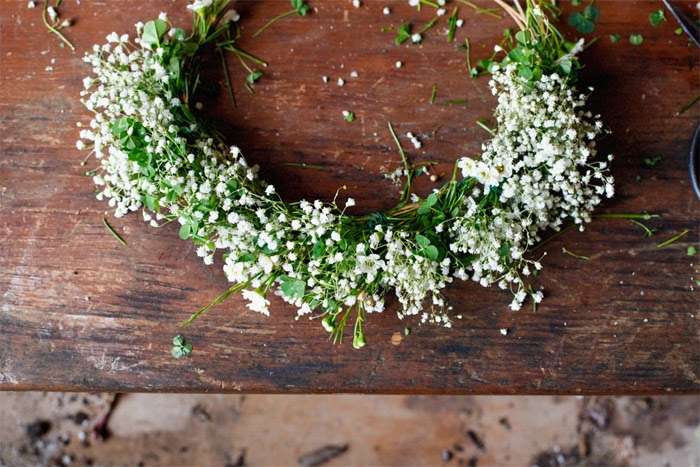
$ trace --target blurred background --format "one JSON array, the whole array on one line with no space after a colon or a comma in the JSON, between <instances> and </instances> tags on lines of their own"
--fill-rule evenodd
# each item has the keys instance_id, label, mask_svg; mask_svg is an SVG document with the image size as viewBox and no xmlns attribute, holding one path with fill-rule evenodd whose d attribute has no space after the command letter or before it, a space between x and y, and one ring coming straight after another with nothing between
<instances>
[{"instance_id":1,"label":"blurred background","mask_svg":"<svg viewBox=\"0 0 700 467\"><path fill-rule=\"evenodd\" d=\"M700 396L648 397L503 397L318 395L314 396L42 393L7 393L0 393L0 466L286 466L534 466L620 466L700 467Z\"/></svg>"}]
</instances>

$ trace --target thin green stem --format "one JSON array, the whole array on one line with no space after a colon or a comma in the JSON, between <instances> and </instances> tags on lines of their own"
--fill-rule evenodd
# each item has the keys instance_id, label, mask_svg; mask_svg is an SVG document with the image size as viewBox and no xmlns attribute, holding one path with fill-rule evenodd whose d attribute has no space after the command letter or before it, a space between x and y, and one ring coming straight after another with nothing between
<instances>
[{"instance_id":1,"label":"thin green stem","mask_svg":"<svg viewBox=\"0 0 700 467\"><path fill-rule=\"evenodd\" d=\"M572 252L565 247L562 247L562 251L563 253L573 257L579 259L587 261L590 260L590 257L582 255L577 254Z\"/></svg>"},{"instance_id":2,"label":"thin green stem","mask_svg":"<svg viewBox=\"0 0 700 467\"><path fill-rule=\"evenodd\" d=\"M437 9L440 8L440 5L435 2L428 0L420 0L419 4L424 4Z\"/></svg>"},{"instance_id":3,"label":"thin green stem","mask_svg":"<svg viewBox=\"0 0 700 467\"><path fill-rule=\"evenodd\" d=\"M495 136L496 134L496 132L485 124L481 119L476 121L476 124L491 135L491 136Z\"/></svg>"},{"instance_id":4,"label":"thin green stem","mask_svg":"<svg viewBox=\"0 0 700 467\"><path fill-rule=\"evenodd\" d=\"M406 174L407 179L404 187L400 201L394 209L398 209L402 207L407 201L410 194L410 190L412 185L413 175L413 169L410 165L407 158L405 153L391 123L392 122L388 122L388 127L391 135L397 147L403 163Z\"/></svg>"},{"instance_id":5,"label":"thin green stem","mask_svg":"<svg viewBox=\"0 0 700 467\"><path fill-rule=\"evenodd\" d=\"M199 309L194 313L186 320L182 324L182 326L188 326L200 316L208 311L215 306L222 303L229 297L234 294L239 292L249 285L250 281L242 283L236 284L232 286L228 289L216 297L213 301Z\"/></svg>"},{"instance_id":6,"label":"thin green stem","mask_svg":"<svg viewBox=\"0 0 700 467\"><path fill-rule=\"evenodd\" d=\"M270 27L276 22L288 16L290 16L296 13L295 9L288 11L277 16L272 18L253 34L252 37L255 38L259 36L263 32Z\"/></svg>"},{"instance_id":7,"label":"thin green stem","mask_svg":"<svg viewBox=\"0 0 700 467\"><path fill-rule=\"evenodd\" d=\"M422 27L418 32L418 34L422 34L426 32L432 28L436 23L439 18L439 17L436 16Z\"/></svg>"},{"instance_id":8,"label":"thin green stem","mask_svg":"<svg viewBox=\"0 0 700 467\"><path fill-rule=\"evenodd\" d=\"M284 163L284 165L288 166L304 168L322 170L326 170L329 168L327 167L322 165L316 164L300 163L286 162L288 163Z\"/></svg>"},{"instance_id":9,"label":"thin green stem","mask_svg":"<svg viewBox=\"0 0 700 467\"><path fill-rule=\"evenodd\" d=\"M483 8L475 4L468 0L456 0L459 2L475 10L475 12L479 14L483 14L488 15L500 19L502 18L497 9L489 8Z\"/></svg>"},{"instance_id":10,"label":"thin green stem","mask_svg":"<svg viewBox=\"0 0 700 467\"><path fill-rule=\"evenodd\" d=\"M232 103L234 107L237 107L237 104L230 77L226 60L225 55L221 49L222 48L216 48L219 55L222 65L227 92Z\"/></svg>"},{"instance_id":11,"label":"thin green stem","mask_svg":"<svg viewBox=\"0 0 700 467\"><path fill-rule=\"evenodd\" d=\"M54 25L50 24L48 20L47 13L49 5L49 0L45 0L44 7L42 13L42 18L45 25L50 32L58 36L62 42L66 44L74 53L76 49L74 46ZM57 7L61 3L57 3Z\"/></svg>"},{"instance_id":12,"label":"thin green stem","mask_svg":"<svg viewBox=\"0 0 700 467\"><path fill-rule=\"evenodd\" d=\"M658 218L661 216L657 214L641 213L602 213L593 216L596 218L605 219L621 219L646 220L650 220L654 218Z\"/></svg>"},{"instance_id":13,"label":"thin green stem","mask_svg":"<svg viewBox=\"0 0 700 467\"><path fill-rule=\"evenodd\" d=\"M683 114L700 101L700 94L693 99L682 107L682 108L674 115L679 116Z\"/></svg>"},{"instance_id":14,"label":"thin green stem","mask_svg":"<svg viewBox=\"0 0 700 467\"><path fill-rule=\"evenodd\" d=\"M106 217L103 217L103 223L104 225L110 233L118 242L124 246L128 246L127 242L124 239L111 225L107 220Z\"/></svg>"},{"instance_id":15,"label":"thin green stem","mask_svg":"<svg viewBox=\"0 0 700 467\"><path fill-rule=\"evenodd\" d=\"M446 100L441 102L440 105L446 106L455 105L459 105L461 106L468 105L468 100L466 99L448 99Z\"/></svg>"},{"instance_id":16,"label":"thin green stem","mask_svg":"<svg viewBox=\"0 0 700 467\"><path fill-rule=\"evenodd\" d=\"M646 237L650 237L654 235L654 230L650 228L641 222L633 219L629 219L630 222L638 226L644 230L645 236Z\"/></svg>"},{"instance_id":17,"label":"thin green stem","mask_svg":"<svg viewBox=\"0 0 700 467\"><path fill-rule=\"evenodd\" d=\"M225 49L230 51L236 54L240 58L244 58L249 60L261 66L265 67L269 66L267 62L254 55L239 48L231 44L230 44L225 47Z\"/></svg>"},{"instance_id":18,"label":"thin green stem","mask_svg":"<svg viewBox=\"0 0 700 467\"><path fill-rule=\"evenodd\" d=\"M660 249L663 248L670 246L685 236L689 233L689 229L686 229L679 233L680 234L675 235L667 240L656 245L656 247Z\"/></svg>"}]
</instances>

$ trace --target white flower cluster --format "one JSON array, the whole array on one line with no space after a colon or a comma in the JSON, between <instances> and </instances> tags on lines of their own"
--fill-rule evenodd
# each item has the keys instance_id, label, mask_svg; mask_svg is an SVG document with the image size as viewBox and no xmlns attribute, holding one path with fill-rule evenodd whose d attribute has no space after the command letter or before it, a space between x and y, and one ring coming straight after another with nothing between
<instances>
[{"instance_id":1,"label":"white flower cluster","mask_svg":"<svg viewBox=\"0 0 700 467\"><path fill-rule=\"evenodd\" d=\"M613 197L613 178L608 174L608 162L596 162L595 138L602 132L602 121L591 121L593 115L585 110L586 95L576 93L564 79L556 74L545 75L533 86L517 75L514 65L494 74L490 87L499 100L495 115L498 129L494 137L484 145L481 160L461 159L457 163L464 177L475 179L478 183L471 196L464 198L464 213L449 227L454 240L450 247L454 253L475 255L472 265L472 279L486 286L496 283L502 288L512 287L514 294L512 309L519 309L526 296L526 287L522 277L542 268L540 264L523 259L526 250L540 240L539 232L545 229L559 230L566 221L574 221L583 231L583 224L591 221L591 213L604 196ZM489 203L487 210L478 202L482 196L493 196L495 203ZM541 292L533 292L533 300L541 301Z\"/></svg>"},{"instance_id":2,"label":"white flower cluster","mask_svg":"<svg viewBox=\"0 0 700 467\"><path fill-rule=\"evenodd\" d=\"M467 192L457 204L457 211L426 235L381 216L350 217L334 203L314 202L285 203L277 197L274 187L258 179L257 168L249 166L236 146L229 148L210 136L198 123L183 98L187 92L178 66L178 41L187 40L176 34L166 34L159 45L147 45L113 33L84 60L92 66L94 76L84 79L83 103L94 115L88 127L81 131L78 148L92 150L100 165L92 171L98 199L107 199L118 217L140 209L146 222L155 227L177 220L181 238L195 241L198 255L211 265L217 250L223 250L225 275L238 285L253 311L269 315L267 295L272 289L297 308L298 316L323 313L335 315L354 307L364 313L383 312L385 295L393 288L401 305L399 316L420 315L423 321L452 326L441 290L455 278L472 279L485 286L495 284L514 293L513 309L519 308L528 293L538 302L543 294L528 289L523 277L540 268L540 263L523 258L527 249L538 240L541 229L559 229L567 219L582 225L591 219L591 210L614 191L605 163L591 162L596 155L594 139L603 130L600 122L589 123L591 115L584 111L585 96L575 94L567 82L556 75L543 76L535 87L528 87L510 68L496 73L490 86L498 97L496 137L484 145L482 160L459 159ZM201 0L191 6L204 8L208 2ZM355 204L348 198L346 208Z\"/></svg>"}]
</instances>

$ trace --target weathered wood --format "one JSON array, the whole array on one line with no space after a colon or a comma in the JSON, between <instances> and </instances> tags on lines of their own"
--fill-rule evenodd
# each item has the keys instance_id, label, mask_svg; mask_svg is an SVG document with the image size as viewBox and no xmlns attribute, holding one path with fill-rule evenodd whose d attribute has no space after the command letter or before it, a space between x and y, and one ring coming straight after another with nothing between
<instances>
[{"instance_id":1,"label":"weathered wood","mask_svg":"<svg viewBox=\"0 0 700 467\"><path fill-rule=\"evenodd\" d=\"M332 346L317 321L293 320L294 311L275 299L270 320L246 310L241 299L233 298L183 332L195 344L192 358L176 361L169 356L170 342L181 320L228 286L219 265L204 267L189 243L178 240L175 227L153 230L135 215L111 222L129 243L125 248L115 241L101 223L106 205L96 201L74 145L78 131L73 123L89 119L77 98L86 66L43 28L39 9L27 9L24 1L0 0L0 389L167 391L497 393L684 393L700 391L700 341L697 291L698 257L687 257L686 246L698 240L698 201L691 192L686 170L689 136L698 119L698 105L680 117L673 114L700 91L699 52L675 34L672 20L652 29L646 16L662 4L655 1L601 1L600 40L587 53L583 84L596 86L593 103L613 132L602 145L616 154L617 195L602 212L659 212L664 218L650 223L659 233L652 239L643 238L641 229L626 221L597 221L584 233L569 231L546 245L545 269L540 279L548 295L537 311L507 312L508 296L472 283L456 283L448 289L449 300L464 317L451 331L399 321L392 312L370 317L367 348L355 352L350 345ZM409 9L405 1L368 1L358 10L347 0L315 0L316 12L308 18L286 18L256 40L244 39L243 46L271 62L253 97L242 89L243 71L229 60L240 107L230 107L216 61L207 66L211 87L204 108L287 198L331 198L341 184L366 212L391 206L399 191L380 174L400 163L385 124L391 120L399 130L427 135L422 151L409 151L415 161L438 160L437 173L446 178L456 156L477 153L486 136L473 122L492 113L493 103L484 79L470 80L464 71L464 56L443 38L441 26L430 32L422 46L396 47L381 27L430 15ZM186 24L185 2L124 0L119 2L65 2L61 12L77 21L67 32L81 53L113 31L130 32L134 23L166 10L176 24ZM459 30L456 43L471 39L473 59L486 56L509 22L476 15L463 6L464 28ZM246 38L269 17L288 8L288 1L248 1L236 4L243 18ZM467 106L430 105L432 84L438 85L438 100L467 99ZM684 228L691 234L665 250L655 245ZM643 168L642 159L659 154L665 156L657 169ZM391 335L409 325L414 333L392 346ZM626 38L637 31L646 37L643 46L631 47ZM321 164L326 171L287 166L285 162ZM354 124L343 123L341 112L347 108L358 115ZM561 253L562 246L592 259L584 262ZM425 194L433 185L423 176L417 188ZM391 17L380 14L385 3L394 6ZM620 33L622 41L611 45L609 33ZM344 88L333 84L341 76L347 80ZM507 338L500 335L499 328L510 328ZM696 1L683 2L692 13Z\"/></svg>"}]
</instances>

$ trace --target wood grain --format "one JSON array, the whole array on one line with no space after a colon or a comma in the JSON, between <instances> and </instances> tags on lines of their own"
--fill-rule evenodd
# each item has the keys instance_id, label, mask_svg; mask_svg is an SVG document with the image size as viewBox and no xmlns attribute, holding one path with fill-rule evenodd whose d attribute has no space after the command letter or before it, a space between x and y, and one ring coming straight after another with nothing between
<instances>
[{"instance_id":1,"label":"wood grain","mask_svg":"<svg viewBox=\"0 0 700 467\"><path fill-rule=\"evenodd\" d=\"M699 51L675 34L672 20L652 29L646 16L661 4L654 1L601 1L600 39L585 55L584 85L594 85L593 105L613 132L603 142L604 148L615 153L618 194L601 212L655 212L664 216L650 224L659 231L653 239L644 238L640 229L626 221L595 221L585 233L568 232L547 245L541 282L548 296L536 311L509 312L507 295L469 283L456 283L447 290L450 301L464 318L451 331L399 321L392 311L370 317L367 348L355 352L349 344L333 347L317 321L293 320L294 310L275 299L270 320L246 310L240 298L233 298L188 329L179 329L179 322L227 287L220 265L204 267L189 243L178 240L175 228L151 229L136 215L111 222L129 243L127 248L114 241L101 222L106 205L97 201L74 146L78 131L74 123L90 118L78 101L82 78L88 71L80 59L83 51L112 31L128 32L134 23L167 10L175 24L186 24L185 1L63 2L62 14L77 21L67 32L80 52L73 55L44 30L39 9L29 10L23 1L0 0L0 389L134 391L442 393L695 393L700 391L700 333L697 290L698 258L686 256L687 245L698 243L698 201L691 191L686 167L689 138L699 116L698 105L679 117L674 113L700 92ZM400 164L385 123L391 120L399 131L423 135L423 150L409 152L414 161L438 160L436 173L445 178L458 155L477 154L486 135L473 122L491 115L494 103L484 79L472 80L465 74L464 56L443 38L441 26L427 34L423 46L396 47L381 28L405 20L426 21L430 14L409 9L405 1L367 1L357 10L346 0L317 0L311 17L286 19L255 40L244 39L241 45L272 63L253 97L242 90L243 71L230 59L239 108L229 106L217 61L207 65L208 84L204 110L280 190L287 199L331 198L340 185L358 200L358 213L392 206L399 190L381 175ZM475 15L465 6L457 43L470 37L474 59L487 55L508 22ZM288 8L288 1L247 1L236 2L243 19L246 38L269 17ZM192 358L175 361L169 354L171 337L181 331L195 344ZM438 100L467 99L463 107L428 103L433 83L438 85ZM657 249L656 244L685 228L691 233L667 249ZM391 336L409 325L414 331L398 345L392 345ZM664 159L656 170L643 167L642 159L660 154ZM644 45L635 48L626 41L630 33L644 34ZM561 253L563 247L591 258L584 262ZM320 164L324 170L291 167L287 162ZM417 191L425 194L434 185L422 176ZM345 124L341 111L354 110L358 120ZM385 3L394 6L391 17L380 14ZM614 45L607 38L617 32L624 38ZM333 84L339 76L347 80L343 88ZM682 3L694 14L694 0ZM509 336L500 336L499 328L510 328Z\"/></svg>"}]
</instances>

